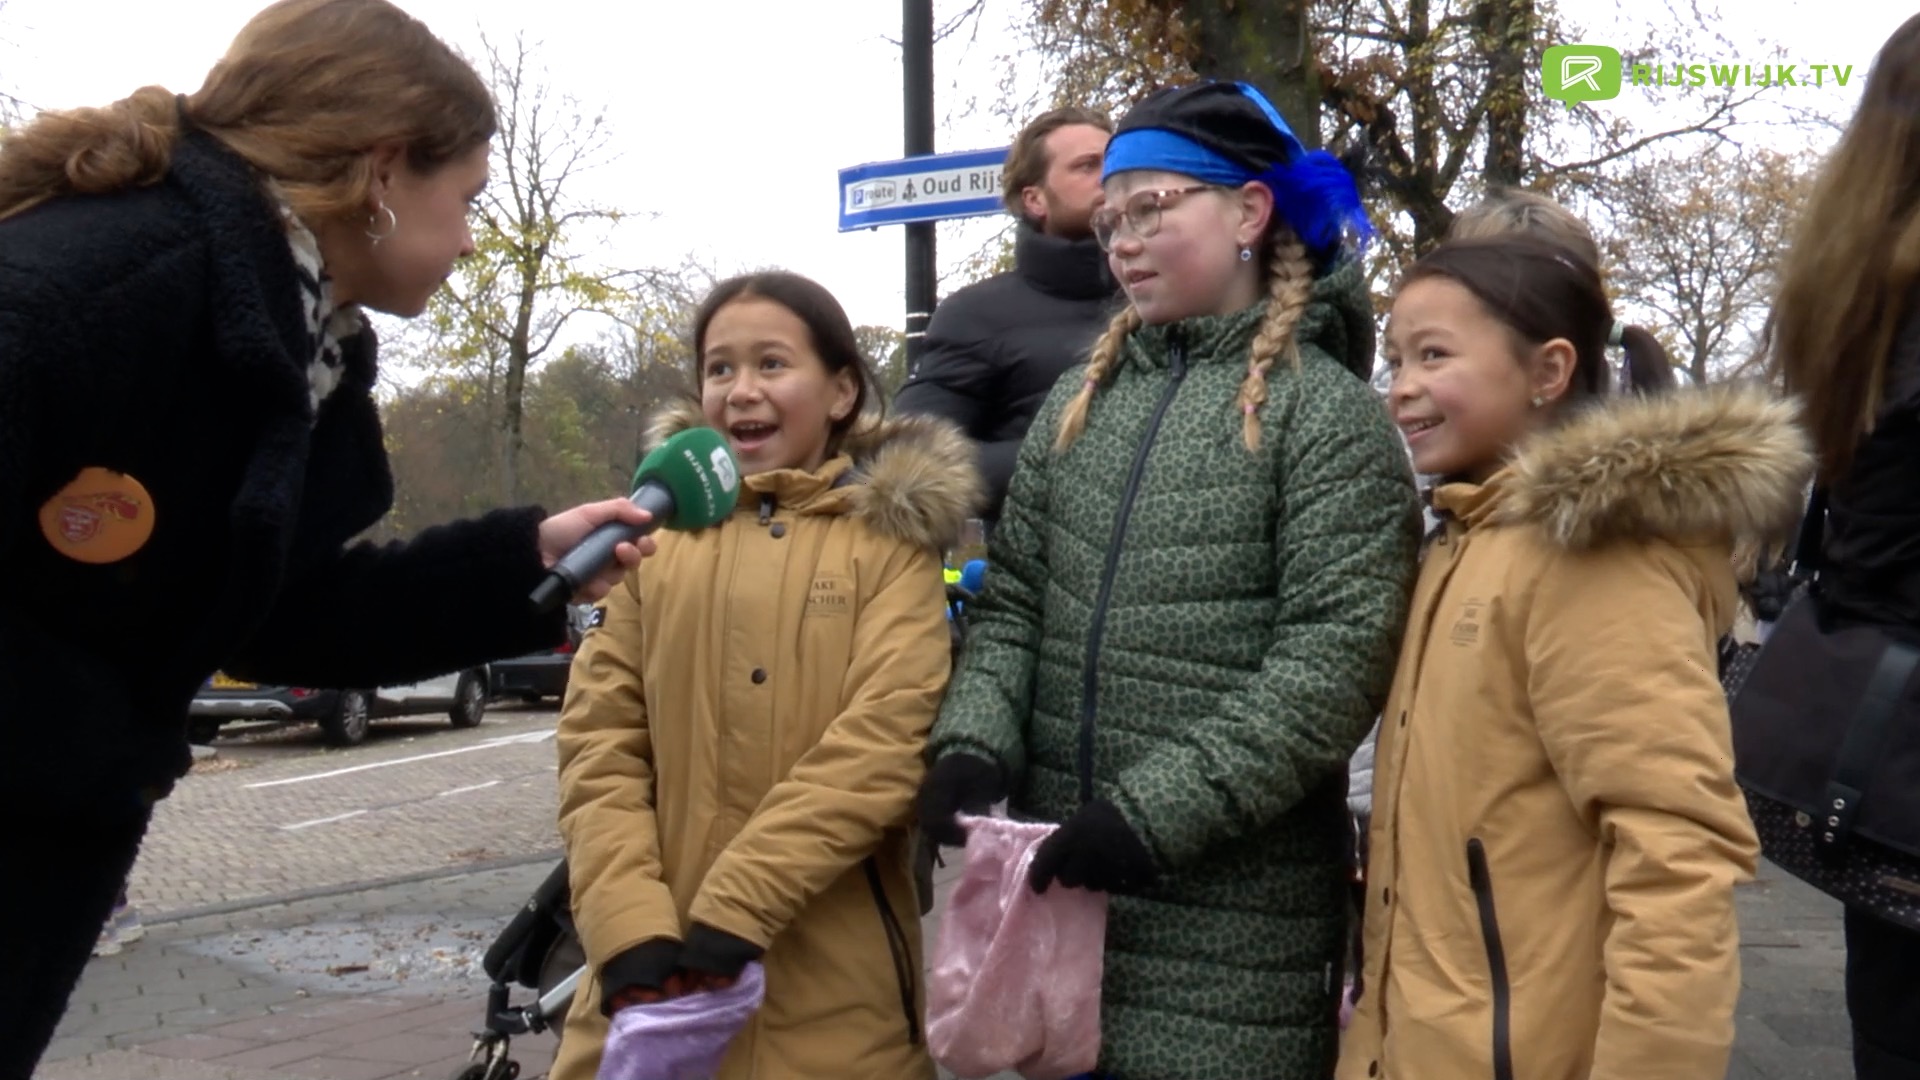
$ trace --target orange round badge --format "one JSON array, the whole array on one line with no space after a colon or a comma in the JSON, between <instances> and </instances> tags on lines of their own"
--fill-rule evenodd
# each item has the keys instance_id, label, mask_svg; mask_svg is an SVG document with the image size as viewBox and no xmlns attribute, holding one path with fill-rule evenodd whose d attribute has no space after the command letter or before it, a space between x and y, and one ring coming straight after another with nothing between
<instances>
[{"instance_id":1,"label":"orange round badge","mask_svg":"<svg viewBox=\"0 0 1920 1080\"><path fill-rule=\"evenodd\" d=\"M41 508L39 519L43 534L60 554L86 564L110 564L132 555L147 543L153 532L155 515L152 498L142 484L132 476L96 466L82 469L76 477Z\"/></svg>"}]
</instances>

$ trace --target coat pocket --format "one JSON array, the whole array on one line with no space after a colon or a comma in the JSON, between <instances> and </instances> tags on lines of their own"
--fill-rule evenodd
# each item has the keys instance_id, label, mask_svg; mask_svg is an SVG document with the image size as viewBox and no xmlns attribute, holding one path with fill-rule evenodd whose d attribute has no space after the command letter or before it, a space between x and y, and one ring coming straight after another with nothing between
<instances>
[{"instance_id":1,"label":"coat pocket","mask_svg":"<svg viewBox=\"0 0 1920 1080\"><path fill-rule=\"evenodd\" d=\"M915 992L915 977L909 940L888 900L877 862L871 855L863 863L866 878L876 904L893 963L906 1024L909 1043L918 1046L922 1041L919 1004Z\"/></svg>"},{"instance_id":2,"label":"coat pocket","mask_svg":"<svg viewBox=\"0 0 1920 1080\"><path fill-rule=\"evenodd\" d=\"M1511 989L1503 943L1501 938L1488 862L1482 842L1476 838L1467 842L1467 859L1471 886L1475 896L1481 930L1489 967L1492 992L1492 1051L1494 1080L1514 1080L1511 1044Z\"/></svg>"}]
</instances>

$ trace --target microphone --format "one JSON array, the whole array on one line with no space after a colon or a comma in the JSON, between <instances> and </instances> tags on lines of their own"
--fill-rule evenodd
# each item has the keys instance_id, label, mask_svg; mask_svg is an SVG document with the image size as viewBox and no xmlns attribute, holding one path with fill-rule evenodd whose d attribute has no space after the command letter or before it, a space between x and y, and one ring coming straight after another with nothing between
<instances>
[{"instance_id":1,"label":"microphone","mask_svg":"<svg viewBox=\"0 0 1920 1080\"><path fill-rule=\"evenodd\" d=\"M739 471L724 437L711 428L701 427L679 432L647 455L636 469L630 501L653 515L645 526L612 521L597 528L555 563L529 597L536 612L551 612L606 567L619 543L633 541L663 526L675 530L698 530L724 521L734 510L739 496Z\"/></svg>"}]
</instances>

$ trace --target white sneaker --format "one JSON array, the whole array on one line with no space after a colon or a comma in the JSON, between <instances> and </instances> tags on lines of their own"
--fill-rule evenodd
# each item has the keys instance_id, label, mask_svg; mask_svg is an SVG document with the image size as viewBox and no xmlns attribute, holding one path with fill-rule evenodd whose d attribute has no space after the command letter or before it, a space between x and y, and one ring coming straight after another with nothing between
<instances>
[{"instance_id":1,"label":"white sneaker","mask_svg":"<svg viewBox=\"0 0 1920 1080\"><path fill-rule=\"evenodd\" d=\"M130 904L115 909L111 925L114 938L121 946L131 944L144 937L144 928L134 907Z\"/></svg>"},{"instance_id":2,"label":"white sneaker","mask_svg":"<svg viewBox=\"0 0 1920 1080\"><path fill-rule=\"evenodd\" d=\"M130 904L116 907L100 934L92 951L92 956L105 957L119 954L125 946L141 939L144 935L144 928L139 919L136 911Z\"/></svg>"}]
</instances>

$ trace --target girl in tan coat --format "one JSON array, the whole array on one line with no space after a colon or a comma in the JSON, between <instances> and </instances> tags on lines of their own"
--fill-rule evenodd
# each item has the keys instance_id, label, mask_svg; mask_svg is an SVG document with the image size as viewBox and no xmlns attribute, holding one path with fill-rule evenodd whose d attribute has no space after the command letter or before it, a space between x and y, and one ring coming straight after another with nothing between
<instances>
[{"instance_id":1,"label":"girl in tan coat","mask_svg":"<svg viewBox=\"0 0 1920 1080\"><path fill-rule=\"evenodd\" d=\"M1428 255L1403 280L1389 323L1390 404L1420 473L1440 478L1431 499L1442 524L1429 543L1378 745L1365 922L1364 991L1343 1043L1338 1080L1702 1080L1725 1075L1739 981L1733 886L1753 871L1758 846L1734 777L1727 707L1716 674L1716 642L1735 612L1732 546L1790 523L1811 461L1789 406L1737 389L1608 398L1604 347L1615 320L1593 267L1536 238L1451 241ZM1626 327L1623 339L1634 386L1660 385L1665 353L1642 328Z\"/></svg>"},{"instance_id":2,"label":"girl in tan coat","mask_svg":"<svg viewBox=\"0 0 1920 1080\"><path fill-rule=\"evenodd\" d=\"M703 423L726 435L745 474L738 510L728 522L700 532L663 534L658 553L611 595L577 655L559 729L561 829L569 861L575 919L591 966L568 1018L554 1080L593 1080L614 1010L729 985L752 960L765 963L766 1001L729 1049L720 1077L914 1080L934 1075L921 1035L921 946L909 857L909 804L923 773L922 750L950 671L941 556L980 499L970 444L942 420L879 422L866 404L872 386L845 313L822 287L796 275L770 272L724 282L700 310L694 335L701 408L672 412L655 425L654 439Z\"/></svg>"}]
</instances>

